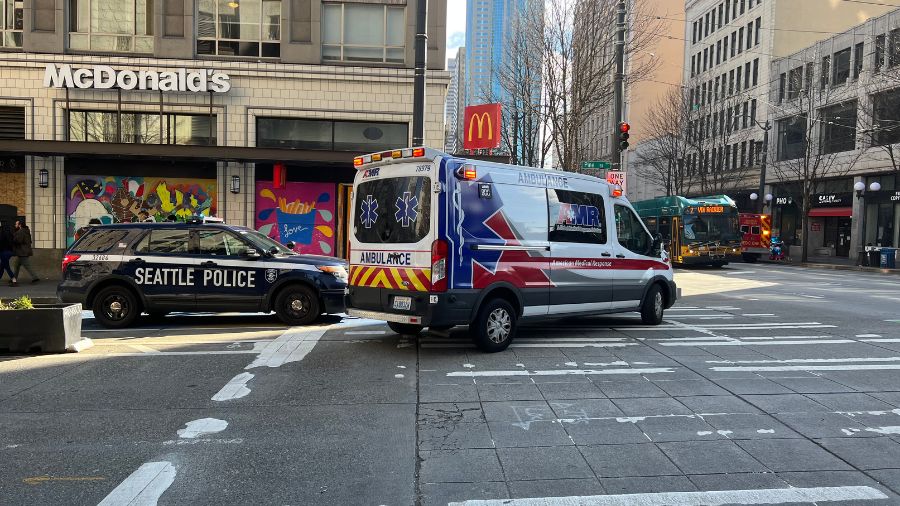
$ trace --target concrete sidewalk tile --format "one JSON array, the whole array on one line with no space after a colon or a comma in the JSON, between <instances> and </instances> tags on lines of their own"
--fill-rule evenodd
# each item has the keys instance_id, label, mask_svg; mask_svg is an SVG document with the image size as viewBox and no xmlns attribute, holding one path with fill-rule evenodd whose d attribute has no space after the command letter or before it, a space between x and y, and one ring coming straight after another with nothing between
<instances>
[{"instance_id":1,"label":"concrete sidewalk tile","mask_svg":"<svg viewBox=\"0 0 900 506\"><path fill-rule=\"evenodd\" d=\"M900 493L900 469L886 469L884 470L872 470L867 473L869 475L880 483L890 488L895 492Z\"/></svg>"},{"instance_id":2,"label":"concrete sidewalk tile","mask_svg":"<svg viewBox=\"0 0 900 506\"><path fill-rule=\"evenodd\" d=\"M445 450L421 451L419 455L422 460L420 471L420 481L426 483L461 482L480 482L488 480L504 480L503 473L495 449L461 449L459 450Z\"/></svg>"},{"instance_id":3,"label":"concrete sidewalk tile","mask_svg":"<svg viewBox=\"0 0 900 506\"><path fill-rule=\"evenodd\" d=\"M762 440L737 441L738 445L767 467L776 472L799 471L813 471L852 470L852 467L808 439L760 439Z\"/></svg>"},{"instance_id":4,"label":"concrete sidewalk tile","mask_svg":"<svg viewBox=\"0 0 900 506\"><path fill-rule=\"evenodd\" d=\"M498 448L497 453L504 470L507 479L511 481L534 480L549 480L575 478L594 478L593 472L577 448L573 446L562 446L558 447L522 448Z\"/></svg>"},{"instance_id":5,"label":"concrete sidewalk tile","mask_svg":"<svg viewBox=\"0 0 900 506\"><path fill-rule=\"evenodd\" d=\"M890 437L874 437L870 438L850 438L822 439L818 441L828 450L834 453L857 468L862 470L875 469L900 469L900 443Z\"/></svg>"},{"instance_id":6,"label":"concrete sidewalk tile","mask_svg":"<svg viewBox=\"0 0 900 506\"><path fill-rule=\"evenodd\" d=\"M654 442L693 441L718 439L726 437L716 432L716 429L699 417L649 417L636 423L637 427Z\"/></svg>"},{"instance_id":7,"label":"concrete sidewalk tile","mask_svg":"<svg viewBox=\"0 0 900 506\"><path fill-rule=\"evenodd\" d=\"M627 416L672 415L670 414L687 415L693 414L691 410L674 398L668 397L663 398L619 398L613 399L613 403Z\"/></svg>"},{"instance_id":8,"label":"concrete sidewalk tile","mask_svg":"<svg viewBox=\"0 0 900 506\"><path fill-rule=\"evenodd\" d=\"M419 398L420 402L477 402L479 399L478 391L474 383L464 384L419 384Z\"/></svg>"},{"instance_id":9,"label":"concrete sidewalk tile","mask_svg":"<svg viewBox=\"0 0 900 506\"><path fill-rule=\"evenodd\" d=\"M686 476L655 476L650 479L643 477L611 478L601 478L600 482L608 494L633 494L648 493L671 492L687 492L696 491L697 487Z\"/></svg>"},{"instance_id":10,"label":"concrete sidewalk tile","mask_svg":"<svg viewBox=\"0 0 900 506\"><path fill-rule=\"evenodd\" d=\"M720 440L718 441L706 441L659 443L659 448L686 474L740 473L745 472L764 472L769 470L732 441Z\"/></svg>"},{"instance_id":11,"label":"concrete sidewalk tile","mask_svg":"<svg viewBox=\"0 0 900 506\"><path fill-rule=\"evenodd\" d=\"M859 471L815 471L811 472L791 472L779 473L778 476L794 487L828 487L851 486L868 486L877 489L889 497L883 500L870 500L853 502L848 504L880 506L894 506L900 503L900 498L897 494L896 489L892 491L889 486L881 485L871 476ZM884 476L884 472L876 471L871 471L867 474L880 473L880 476Z\"/></svg>"},{"instance_id":12,"label":"concrete sidewalk tile","mask_svg":"<svg viewBox=\"0 0 900 506\"><path fill-rule=\"evenodd\" d=\"M743 399L768 413L811 413L832 411L827 407L822 405L801 394L778 394L774 395L745 395Z\"/></svg>"},{"instance_id":13,"label":"concrete sidewalk tile","mask_svg":"<svg viewBox=\"0 0 900 506\"><path fill-rule=\"evenodd\" d=\"M878 411L885 410L889 411L895 408L892 405L865 393L830 393L826 394L807 394L806 396L834 411Z\"/></svg>"},{"instance_id":14,"label":"concrete sidewalk tile","mask_svg":"<svg viewBox=\"0 0 900 506\"><path fill-rule=\"evenodd\" d=\"M654 384L666 392L669 396L707 396L728 395L728 392L707 379L697 379L695 380L653 380Z\"/></svg>"},{"instance_id":15,"label":"concrete sidewalk tile","mask_svg":"<svg viewBox=\"0 0 900 506\"><path fill-rule=\"evenodd\" d=\"M418 425L419 450L445 450L487 448L491 450L494 446L489 429L486 422L460 422L456 423Z\"/></svg>"},{"instance_id":16,"label":"concrete sidewalk tile","mask_svg":"<svg viewBox=\"0 0 900 506\"><path fill-rule=\"evenodd\" d=\"M538 383L537 385L544 398L548 400L553 399L569 400L574 399L588 399L605 398L605 394L601 390L590 381L584 382L556 383Z\"/></svg>"},{"instance_id":17,"label":"concrete sidewalk tile","mask_svg":"<svg viewBox=\"0 0 900 506\"><path fill-rule=\"evenodd\" d=\"M696 413L715 413L746 414L763 413L760 409L752 405L736 396L730 395L719 395L715 396L698 396L676 397L677 400Z\"/></svg>"},{"instance_id":18,"label":"concrete sidewalk tile","mask_svg":"<svg viewBox=\"0 0 900 506\"><path fill-rule=\"evenodd\" d=\"M623 416L624 414L612 401L604 398L598 399L558 400L547 401L558 418L565 419L597 418L604 417L612 417Z\"/></svg>"},{"instance_id":19,"label":"concrete sidewalk tile","mask_svg":"<svg viewBox=\"0 0 900 506\"><path fill-rule=\"evenodd\" d=\"M525 481L509 481L510 497L515 498L569 497L574 496L584 496L601 495L605 493L604 488L596 478L586 479L533 480Z\"/></svg>"},{"instance_id":20,"label":"concrete sidewalk tile","mask_svg":"<svg viewBox=\"0 0 900 506\"><path fill-rule=\"evenodd\" d=\"M487 422L496 448L521 447L565 446L574 444L560 423L555 421L519 422Z\"/></svg>"},{"instance_id":21,"label":"concrete sidewalk tile","mask_svg":"<svg viewBox=\"0 0 900 506\"><path fill-rule=\"evenodd\" d=\"M683 474L679 470L656 445L649 443L642 444L618 444L585 446L580 448L585 458L598 477L650 477Z\"/></svg>"},{"instance_id":22,"label":"concrete sidewalk tile","mask_svg":"<svg viewBox=\"0 0 900 506\"><path fill-rule=\"evenodd\" d=\"M814 378L779 378L772 380L800 394L829 393L854 392L854 389L822 377Z\"/></svg>"},{"instance_id":23,"label":"concrete sidewalk tile","mask_svg":"<svg viewBox=\"0 0 900 506\"><path fill-rule=\"evenodd\" d=\"M482 401L509 401L532 400L542 400L543 396L537 386L531 383L527 384L487 384L477 383L476 386L480 397Z\"/></svg>"},{"instance_id":24,"label":"concrete sidewalk tile","mask_svg":"<svg viewBox=\"0 0 900 506\"><path fill-rule=\"evenodd\" d=\"M497 421L510 421L519 422L533 420L553 420L555 416L552 410L547 402L543 400L528 400L526 401L487 401L482 403L482 407L485 418L488 422Z\"/></svg>"},{"instance_id":25,"label":"concrete sidewalk tile","mask_svg":"<svg viewBox=\"0 0 900 506\"><path fill-rule=\"evenodd\" d=\"M804 437L767 414L726 414L724 415L704 415L703 419L717 430L728 431L728 438L738 440L744 439L795 438Z\"/></svg>"},{"instance_id":26,"label":"concrete sidewalk tile","mask_svg":"<svg viewBox=\"0 0 900 506\"><path fill-rule=\"evenodd\" d=\"M606 381L593 378L595 383L608 398L636 398L659 397L668 397L668 394L653 383L646 380L620 380Z\"/></svg>"},{"instance_id":27,"label":"concrete sidewalk tile","mask_svg":"<svg viewBox=\"0 0 900 506\"><path fill-rule=\"evenodd\" d=\"M614 419L606 419L604 420L596 420L578 421L571 423L563 423L563 427L567 433L574 441L576 445L614 444L637 443L649 443L650 441L637 425L631 422L621 422Z\"/></svg>"},{"instance_id":28,"label":"concrete sidewalk tile","mask_svg":"<svg viewBox=\"0 0 900 506\"><path fill-rule=\"evenodd\" d=\"M422 483L419 488L423 506L446 506L451 502L459 502L469 500L480 500L505 499L509 497L506 483L502 481L496 482L437 483Z\"/></svg>"},{"instance_id":29,"label":"concrete sidewalk tile","mask_svg":"<svg viewBox=\"0 0 900 506\"><path fill-rule=\"evenodd\" d=\"M790 389L771 380L758 378L736 378L714 379L712 380L723 388L738 395L761 394L790 394L794 392Z\"/></svg>"},{"instance_id":30,"label":"concrete sidewalk tile","mask_svg":"<svg viewBox=\"0 0 900 506\"><path fill-rule=\"evenodd\" d=\"M448 422L459 423L482 422L486 421L480 403L474 402L432 403L420 402L418 413L419 424L440 424Z\"/></svg>"},{"instance_id":31,"label":"concrete sidewalk tile","mask_svg":"<svg viewBox=\"0 0 900 506\"><path fill-rule=\"evenodd\" d=\"M836 413L818 412L820 413L782 413L771 415L776 419L800 434L811 439L843 437L851 436L855 439L877 437L875 433L864 431L867 427L850 417Z\"/></svg>"},{"instance_id":32,"label":"concrete sidewalk tile","mask_svg":"<svg viewBox=\"0 0 900 506\"><path fill-rule=\"evenodd\" d=\"M762 473L740 473L718 474L701 474L689 475L688 477L698 490L705 491L730 490L774 489L787 488L788 484L776 474L771 472L766 472Z\"/></svg>"}]
</instances>

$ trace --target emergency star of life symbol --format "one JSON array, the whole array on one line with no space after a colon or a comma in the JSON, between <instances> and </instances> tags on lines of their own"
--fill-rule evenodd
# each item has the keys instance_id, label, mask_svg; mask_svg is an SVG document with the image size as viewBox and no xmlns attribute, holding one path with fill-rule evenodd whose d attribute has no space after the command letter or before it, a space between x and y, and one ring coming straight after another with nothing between
<instances>
[{"instance_id":1,"label":"emergency star of life symbol","mask_svg":"<svg viewBox=\"0 0 900 506\"><path fill-rule=\"evenodd\" d=\"M372 195L367 195L366 199L361 204L361 213L362 211L361 220L366 229L371 228L373 224L377 221L377 216L376 211L378 208L377 200L372 197Z\"/></svg>"},{"instance_id":2,"label":"emergency star of life symbol","mask_svg":"<svg viewBox=\"0 0 900 506\"><path fill-rule=\"evenodd\" d=\"M395 216L396 221L400 222L403 227L409 227L412 222L416 221L417 215L418 200L416 196L412 196L410 192L404 192L402 197L398 197L395 205L397 209Z\"/></svg>"}]
</instances>

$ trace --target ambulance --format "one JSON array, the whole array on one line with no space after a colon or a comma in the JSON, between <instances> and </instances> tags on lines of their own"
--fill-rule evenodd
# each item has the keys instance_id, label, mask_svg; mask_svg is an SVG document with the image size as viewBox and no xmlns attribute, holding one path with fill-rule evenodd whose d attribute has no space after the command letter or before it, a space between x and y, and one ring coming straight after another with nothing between
<instances>
[{"instance_id":1,"label":"ambulance","mask_svg":"<svg viewBox=\"0 0 900 506\"><path fill-rule=\"evenodd\" d=\"M349 276L345 303L351 316L384 320L398 334L416 334L426 327L441 329L466 324L477 347L488 352L501 351L510 345L522 320L638 311L644 325L657 325L678 297L671 264L662 247L660 237L653 238L618 186L587 175L459 158L421 146L369 154L354 159L353 216L350 226Z\"/></svg>"}]
</instances>

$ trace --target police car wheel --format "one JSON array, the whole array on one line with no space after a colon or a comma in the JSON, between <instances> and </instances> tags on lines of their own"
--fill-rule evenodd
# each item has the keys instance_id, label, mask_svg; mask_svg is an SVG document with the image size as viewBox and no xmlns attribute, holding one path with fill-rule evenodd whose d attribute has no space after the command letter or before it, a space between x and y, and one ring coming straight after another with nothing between
<instances>
[{"instance_id":1,"label":"police car wheel","mask_svg":"<svg viewBox=\"0 0 900 506\"><path fill-rule=\"evenodd\" d=\"M104 326L111 328L120 328L129 326L141 312L136 299L132 293L126 288L117 286L111 286L100 291L94 299L93 310L95 318Z\"/></svg>"},{"instance_id":2,"label":"police car wheel","mask_svg":"<svg viewBox=\"0 0 900 506\"><path fill-rule=\"evenodd\" d=\"M473 340L478 348L486 352L497 352L505 350L509 345L514 337L517 325L516 318L516 311L510 303L503 299L493 299L483 305L470 329L473 333Z\"/></svg>"},{"instance_id":3,"label":"police car wheel","mask_svg":"<svg viewBox=\"0 0 900 506\"><path fill-rule=\"evenodd\" d=\"M316 320L321 315L320 304L317 295L312 289L299 285L294 286L290 286L280 291L275 301L275 310L276 314L282 322L293 326L302 325L306 325Z\"/></svg>"},{"instance_id":4,"label":"police car wheel","mask_svg":"<svg viewBox=\"0 0 900 506\"><path fill-rule=\"evenodd\" d=\"M661 290L659 284L654 284L647 293L641 311L642 323L646 325L658 325L662 322L664 309L664 298Z\"/></svg>"},{"instance_id":5,"label":"police car wheel","mask_svg":"<svg viewBox=\"0 0 900 506\"><path fill-rule=\"evenodd\" d=\"M388 322L388 325L391 330L400 335L409 335L413 336L418 335L422 331L424 327L420 325L399 323L395 322Z\"/></svg>"}]
</instances>

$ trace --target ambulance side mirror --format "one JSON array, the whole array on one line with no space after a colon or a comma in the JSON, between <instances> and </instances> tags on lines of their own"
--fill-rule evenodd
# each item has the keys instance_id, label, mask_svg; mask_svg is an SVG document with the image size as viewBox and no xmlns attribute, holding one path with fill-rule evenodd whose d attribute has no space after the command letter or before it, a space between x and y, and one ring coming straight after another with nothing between
<instances>
[{"instance_id":1,"label":"ambulance side mirror","mask_svg":"<svg viewBox=\"0 0 900 506\"><path fill-rule=\"evenodd\" d=\"M256 249L250 248L245 248L241 253L241 257L248 260L257 260L261 258L261 254Z\"/></svg>"},{"instance_id":2,"label":"ambulance side mirror","mask_svg":"<svg viewBox=\"0 0 900 506\"><path fill-rule=\"evenodd\" d=\"M659 255L664 245L664 242L661 234L658 233L653 236L653 243L651 249L652 253Z\"/></svg>"}]
</instances>

